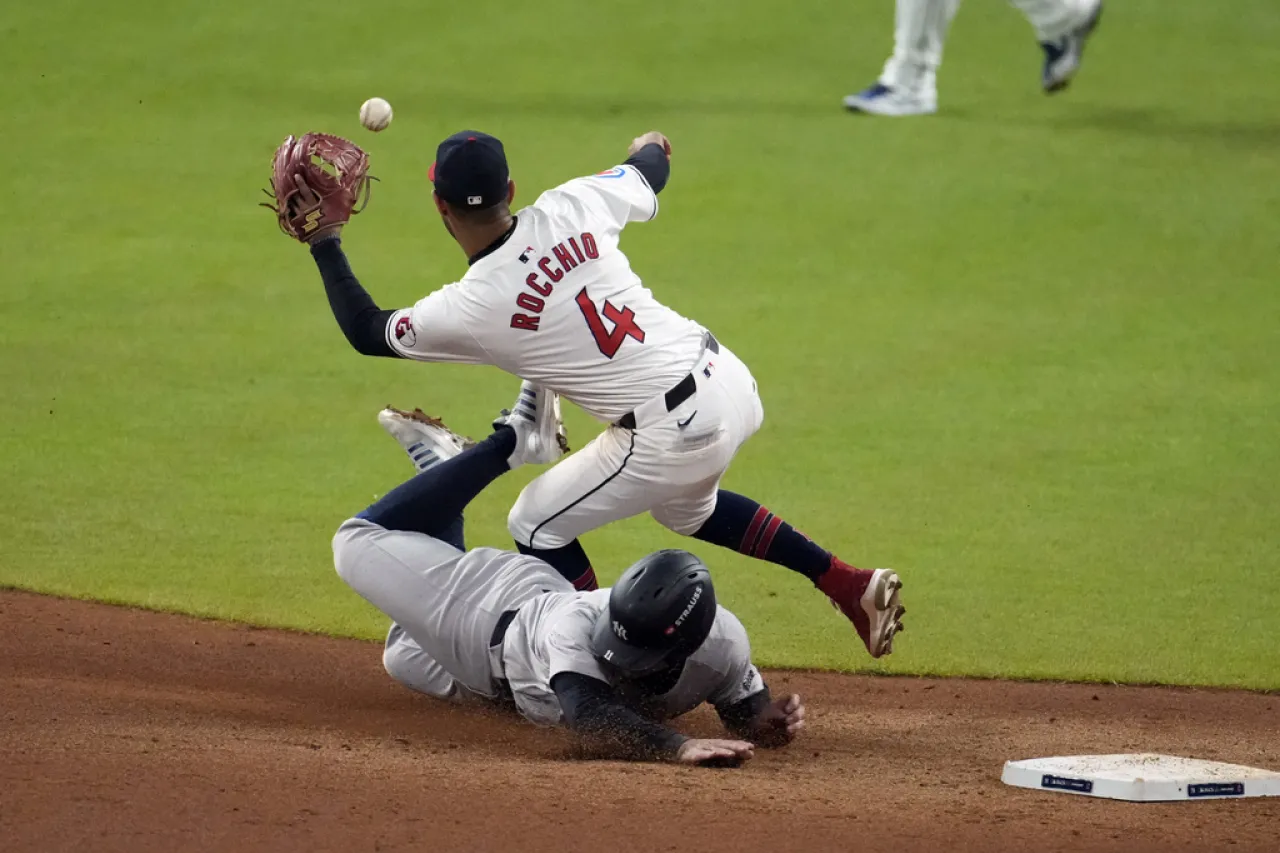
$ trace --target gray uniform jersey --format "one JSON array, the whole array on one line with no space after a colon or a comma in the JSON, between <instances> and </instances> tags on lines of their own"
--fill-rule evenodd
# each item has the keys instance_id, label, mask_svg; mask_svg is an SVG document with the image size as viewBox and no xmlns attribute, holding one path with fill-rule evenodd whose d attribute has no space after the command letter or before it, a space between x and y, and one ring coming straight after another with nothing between
<instances>
[{"instance_id":1,"label":"gray uniform jersey","mask_svg":"<svg viewBox=\"0 0 1280 853\"><path fill-rule=\"evenodd\" d=\"M573 672L614 684L614 680L599 663L589 645L597 616L608 607L609 588L586 593L556 593L538 596L522 606L507 633L502 652L505 674L520 712L533 722L552 726L562 722L562 712L550 681L561 672ZM678 681L667 693L635 702L644 715L663 721L687 713L706 701L721 707L736 703L764 688L762 678L751 661L749 640L739 619L720 606L707 640L688 660ZM614 685L626 699L626 684Z\"/></svg>"},{"instance_id":2,"label":"gray uniform jersey","mask_svg":"<svg viewBox=\"0 0 1280 853\"><path fill-rule=\"evenodd\" d=\"M650 719L663 720L679 716L708 701L720 707L733 704L763 689L763 680L751 661L747 633L738 618L719 607L708 639L689 659L675 685L662 696L628 697L625 683L617 685L597 661L589 645L597 616L607 608L609 589L581 593L538 558L488 547L464 552L420 532L389 530L363 518L345 521L334 537L335 566L341 578L393 621L384 650L384 666L394 679L417 691L453 701L500 696L500 682L507 681L521 715L538 724L558 725L564 717L550 682L560 672L574 672L609 683ZM500 646L489 646L500 617L508 610L517 610Z\"/></svg>"}]
</instances>

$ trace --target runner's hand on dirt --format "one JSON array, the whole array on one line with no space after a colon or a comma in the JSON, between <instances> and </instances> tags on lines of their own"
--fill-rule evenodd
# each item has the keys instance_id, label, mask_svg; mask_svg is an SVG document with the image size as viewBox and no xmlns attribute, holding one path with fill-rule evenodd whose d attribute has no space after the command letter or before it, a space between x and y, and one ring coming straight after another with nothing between
<instances>
[{"instance_id":1,"label":"runner's hand on dirt","mask_svg":"<svg viewBox=\"0 0 1280 853\"><path fill-rule=\"evenodd\" d=\"M756 719L753 727L757 740L764 746L779 746L790 742L805 726L805 707L799 694L791 694L771 702Z\"/></svg>"},{"instance_id":2,"label":"runner's hand on dirt","mask_svg":"<svg viewBox=\"0 0 1280 853\"><path fill-rule=\"evenodd\" d=\"M735 766L754 756L754 745L745 741L722 739L691 739L684 742L677 752L676 761L685 764L709 766Z\"/></svg>"}]
</instances>

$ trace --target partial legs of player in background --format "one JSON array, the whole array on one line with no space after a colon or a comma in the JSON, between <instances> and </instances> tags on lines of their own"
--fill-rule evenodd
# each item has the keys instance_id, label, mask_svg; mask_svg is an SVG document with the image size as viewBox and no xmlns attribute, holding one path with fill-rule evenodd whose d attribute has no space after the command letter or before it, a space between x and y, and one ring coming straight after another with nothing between
<instances>
[{"instance_id":1,"label":"partial legs of player in background","mask_svg":"<svg viewBox=\"0 0 1280 853\"><path fill-rule=\"evenodd\" d=\"M930 115L937 110L936 74L941 62L946 34L959 5L959 0L897 0L895 14L895 48L878 81L862 92L845 97L844 104L850 110L888 116ZM1102 9L1101 0L1011 0L1032 25L1045 56L1041 74L1041 86L1047 94L1059 91L1067 86L1079 67L1085 43L1097 25Z\"/></svg>"},{"instance_id":2,"label":"partial legs of player in background","mask_svg":"<svg viewBox=\"0 0 1280 853\"><path fill-rule=\"evenodd\" d=\"M1099 24L1103 9L1102 0L1075 0L1069 4L1057 0L1016 0L1015 5L1019 6L1032 24L1045 56L1042 68L1041 85L1046 94L1052 94L1066 88L1080 67L1086 42Z\"/></svg>"},{"instance_id":3,"label":"partial legs of player in background","mask_svg":"<svg viewBox=\"0 0 1280 853\"><path fill-rule=\"evenodd\" d=\"M941 61L947 31L961 0L897 0L895 11L895 34L894 51L877 82L862 92L845 97L844 104L850 110L888 116L924 115L935 113L937 109L936 74Z\"/></svg>"}]
</instances>

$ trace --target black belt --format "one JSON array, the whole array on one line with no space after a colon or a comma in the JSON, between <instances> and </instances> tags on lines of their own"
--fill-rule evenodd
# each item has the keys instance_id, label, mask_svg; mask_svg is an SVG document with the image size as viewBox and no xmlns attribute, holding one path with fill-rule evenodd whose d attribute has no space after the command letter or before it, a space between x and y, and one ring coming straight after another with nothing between
<instances>
[{"instance_id":1,"label":"black belt","mask_svg":"<svg viewBox=\"0 0 1280 853\"><path fill-rule=\"evenodd\" d=\"M511 624L519 610L509 610L502 613L492 633L489 646L493 647L501 645Z\"/></svg>"},{"instance_id":2,"label":"black belt","mask_svg":"<svg viewBox=\"0 0 1280 853\"><path fill-rule=\"evenodd\" d=\"M509 610L502 613L491 635L489 646L493 647L500 646L504 641L506 633L517 614L519 610ZM497 689L497 695L493 698L501 705L513 710L515 709L514 699L508 679L495 678Z\"/></svg>"},{"instance_id":3,"label":"black belt","mask_svg":"<svg viewBox=\"0 0 1280 853\"><path fill-rule=\"evenodd\" d=\"M695 376L690 372L675 386L664 394L666 408L669 413L693 396L697 388ZM636 429L637 423L634 412L629 412L623 416L616 422L619 427L632 430ZM719 343L709 331L704 334L704 351L708 350L714 354L719 354Z\"/></svg>"}]
</instances>

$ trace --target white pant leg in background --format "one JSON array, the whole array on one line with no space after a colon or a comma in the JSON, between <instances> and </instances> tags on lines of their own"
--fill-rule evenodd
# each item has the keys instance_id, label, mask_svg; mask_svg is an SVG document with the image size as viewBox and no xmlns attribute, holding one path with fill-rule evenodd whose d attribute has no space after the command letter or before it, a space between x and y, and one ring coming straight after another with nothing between
<instances>
[{"instance_id":1,"label":"white pant leg in background","mask_svg":"<svg viewBox=\"0 0 1280 853\"><path fill-rule=\"evenodd\" d=\"M886 64L880 78L882 84L894 89L922 94L932 95L936 90L936 73L941 63L946 34L960 4L960 0L897 0L895 12L895 45L893 54Z\"/></svg>"},{"instance_id":2,"label":"white pant leg in background","mask_svg":"<svg viewBox=\"0 0 1280 853\"><path fill-rule=\"evenodd\" d=\"M1096 8L1098 0L1010 0L1011 4L1020 10L1034 29L1038 41L1043 42L1056 40L1084 23Z\"/></svg>"},{"instance_id":3,"label":"white pant leg in background","mask_svg":"<svg viewBox=\"0 0 1280 853\"><path fill-rule=\"evenodd\" d=\"M895 12L895 48L880 77L881 84L892 88L916 93L933 94L936 90L936 73L941 64L946 34L960 4L960 0L897 0ZM1035 31L1037 40L1042 42L1056 40L1083 23L1097 6L1098 0L1010 0L1011 4L1021 11Z\"/></svg>"},{"instance_id":4,"label":"white pant leg in background","mask_svg":"<svg viewBox=\"0 0 1280 853\"><path fill-rule=\"evenodd\" d=\"M493 698L499 694L489 643L501 615L544 593L572 591L572 586L538 559L485 547L465 552L420 532L389 530L367 519L351 518L341 525L333 540L335 567L341 579L394 622L384 648L384 666L393 678L411 688L442 699Z\"/></svg>"},{"instance_id":5,"label":"white pant leg in background","mask_svg":"<svg viewBox=\"0 0 1280 853\"><path fill-rule=\"evenodd\" d=\"M666 527L686 536L697 531L714 510L719 482L740 446L760 428L764 415L754 380L746 366L723 345L718 353L706 352L693 371L698 391L674 410L632 431L612 426L586 446L531 482L522 492L509 516L509 530L518 543L542 550L563 547L584 533L612 522L650 511Z\"/></svg>"}]
</instances>

